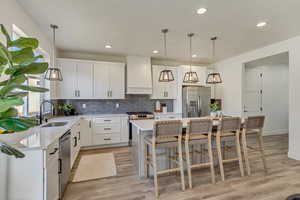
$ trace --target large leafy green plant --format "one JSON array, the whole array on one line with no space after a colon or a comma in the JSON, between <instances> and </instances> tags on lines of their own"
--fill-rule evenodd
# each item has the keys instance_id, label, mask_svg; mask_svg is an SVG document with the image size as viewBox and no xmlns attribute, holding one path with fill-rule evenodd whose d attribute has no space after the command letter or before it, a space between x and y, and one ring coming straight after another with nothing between
<instances>
[{"instance_id":1,"label":"large leafy green plant","mask_svg":"<svg viewBox=\"0 0 300 200\"><path fill-rule=\"evenodd\" d=\"M44 62L36 62L43 57L41 55L35 56L34 51L38 46L38 40L34 38L29 38L21 37L16 40L11 40L10 36L3 25L1 23L1 33L6 37L6 44L0 43L0 78L7 77L2 81L0 83L0 134L8 134L27 130L32 127L37 125L36 120L23 118L19 116L16 107L24 104L23 98L28 95L28 91L35 92L46 92L48 89L26 85L24 83L26 82L28 75L44 74L48 67L48 63ZM11 149L7 148L7 145L0 145L0 150L4 153L18 157L25 156L15 152Z\"/></svg>"}]
</instances>

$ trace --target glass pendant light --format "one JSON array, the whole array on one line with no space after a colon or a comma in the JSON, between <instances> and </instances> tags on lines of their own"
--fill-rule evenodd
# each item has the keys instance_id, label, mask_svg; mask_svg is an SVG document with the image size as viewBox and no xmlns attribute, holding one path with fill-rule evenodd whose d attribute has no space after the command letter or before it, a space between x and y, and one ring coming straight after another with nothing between
<instances>
[{"instance_id":1,"label":"glass pendant light","mask_svg":"<svg viewBox=\"0 0 300 200\"><path fill-rule=\"evenodd\" d=\"M189 39L189 43L190 49L189 48L190 53L189 51L190 63L190 71L185 73L183 81L185 83L197 83L199 81L198 78L197 73L192 71L192 38L194 35L194 33L189 33L188 35Z\"/></svg>"},{"instance_id":2,"label":"glass pendant light","mask_svg":"<svg viewBox=\"0 0 300 200\"><path fill-rule=\"evenodd\" d=\"M48 68L46 72L44 77L46 80L55 81L62 81L63 79L60 69L55 66L56 62L56 58L55 45L55 30L59 28L57 27L59 26L51 24L50 26L53 30L53 60L52 64L53 66Z\"/></svg>"},{"instance_id":3,"label":"glass pendant light","mask_svg":"<svg viewBox=\"0 0 300 200\"><path fill-rule=\"evenodd\" d=\"M167 69L166 67L166 69L161 71L159 77L159 82L169 82L174 81L174 77L172 71ZM163 29L162 32L164 36L164 55L166 58L167 54L167 50L166 39L166 34L168 33L168 29Z\"/></svg>"},{"instance_id":4,"label":"glass pendant light","mask_svg":"<svg viewBox=\"0 0 300 200\"><path fill-rule=\"evenodd\" d=\"M209 73L207 77L206 83L209 84L217 84L222 83L222 79L221 78L220 73L212 72L213 73ZM212 43L212 61L214 65L215 59L215 42L217 39L217 37L213 37L212 39L211 37Z\"/></svg>"}]
</instances>

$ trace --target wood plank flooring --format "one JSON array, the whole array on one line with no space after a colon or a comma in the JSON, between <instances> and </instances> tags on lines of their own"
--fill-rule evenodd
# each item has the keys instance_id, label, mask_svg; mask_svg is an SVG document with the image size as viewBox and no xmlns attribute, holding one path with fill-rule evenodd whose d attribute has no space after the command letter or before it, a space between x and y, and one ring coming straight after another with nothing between
<instances>
[{"instance_id":1,"label":"wood plank flooring","mask_svg":"<svg viewBox=\"0 0 300 200\"><path fill-rule=\"evenodd\" d=\"M175 174L168 176L158 177L160 194L159 199L166 200L238 200L242 199L253 200L284 200L288 196L295 193L300 193L300 162L287 158L288 144L288 135L280 135L278 136L268 136L264 138L267 162L269 171L267 175L264 173L261 160L256 157L250 159L252 174L251 176L240 177L238 163L224 164L226 179L225 183L220 181L219 169L216 167L217 184L211 184L209 169L200 169L192 171L193 179L193 189L188 189L184 192L180 190L180 176ZM148 179L139 179L136 172L133 164L129 146L128 147L116 148L81 151L73 170L73 174L76 169L80 156L84 154L93 154L105 152L114 152L117 168L118 175L114 177L78 183L70 183L65 193L64 200L147 200L155 199L152 180ZM256 153L249 151L250 156L256 156ZM253 143L254 140L250 139L248 143Z\"/></svg>"}]
</instances>

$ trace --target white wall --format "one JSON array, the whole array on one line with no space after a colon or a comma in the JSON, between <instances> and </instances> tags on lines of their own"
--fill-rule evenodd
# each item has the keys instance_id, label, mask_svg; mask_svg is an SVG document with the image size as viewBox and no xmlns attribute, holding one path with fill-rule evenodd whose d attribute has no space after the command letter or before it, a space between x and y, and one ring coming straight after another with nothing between
<instances>
[{"instance_id":1,"label":"white wall","mask_svg":"<svg viewBox=\"0 0 300 200\"><path fill-rule=\"evenodd\" d=\"M265 114L266 118L264 129L264 135L271 135L284 134L288 133L288 108L289 104L288 81L289 70L288 65L288 53L277 55L257 60L246 64L244 69L247 71L257 70L258 72L263 74L261 80L261 84L258 89L263 91L262 98L262 105L260 105L263 109L263 111L258 113L254 113L254 115L259 114ZM254 79L251 80L255 81ZM242 103L245 104L245 102Z\"/></svg>"},{"instance_id":2,"label":"white wall","mask_svg":"<svg viewBox=\"0 0 300 200\"><path fill-rule=\"evenodd\" d=\"M12 25L15 24L27 34L30 36L35 37L40 41L40 47L46 51L50 53L51 45L46 35L40 31L39 27L35 23L33 19L29 16L25 12L22 7L20 7L16 0L0 0L1 10L0 14L1 24L4 24L10 35L12 32ZM6 156L0 152L0 199L7 199L6 196ZM0 36L0 41L3 42L5 41L1 33Z\"/></svg>"},{"instance_id":3,"label":"white wall","mask_svg":"<svg viewBox=\"0 0 300 200\"><path fill-rule=\"evenodd\" d=\"M300 36L284 41L280 42L252 51L217 63L217 70L220 72L223 79L223 83L218 90L219 91L219 95L224 101L223 107L225 112L235 114L242 116L242 97L243 75L244 63L285 52L289 52L289 157L300 160L300 122L299 124L300 118L300 85L298 81L300 76Z\"/></svg>"}]
</instances>

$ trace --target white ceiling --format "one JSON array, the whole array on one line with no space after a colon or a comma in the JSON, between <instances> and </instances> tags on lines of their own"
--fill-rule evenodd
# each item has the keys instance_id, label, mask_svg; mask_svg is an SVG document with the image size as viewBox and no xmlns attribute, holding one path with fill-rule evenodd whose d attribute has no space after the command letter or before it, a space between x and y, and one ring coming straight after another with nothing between
<instances>
[{"instance_id":1,"label":"white ceiling","mask_svg":"<svg viewBox=\"0 0 300 200\"><path fill-rule=\"evenodd\" d=\"M168 57L180 60L188 60L188 41L186 36L188 32L196 33L194 38L193 53L199 56L192 60L200 62L208 62L211 55L211 36L218 36L217 47L217 60L223 59L282 40L295 36L300 34L300 28L299 24L300 14L299 10L300 6L300 0L172 0L17 0L36 21L41 27L43 31L48 33L50 38L51 31L48 24L54 23L60 26L57 35L57 44L58 48L65 50L99 53L108 53L126 55L141 55L157 57L162 57L163 48L161 28L170 28L168 36ZM209 10L203 15L196 15L196 9L203 6ZM257 29L256 24L261 21L267 21L268 25L262 29ZM157 56L151 52L155 49L161 51ZM111 44L113 49L105 49L105 44Z\"/></svg>"}]
</instances>

